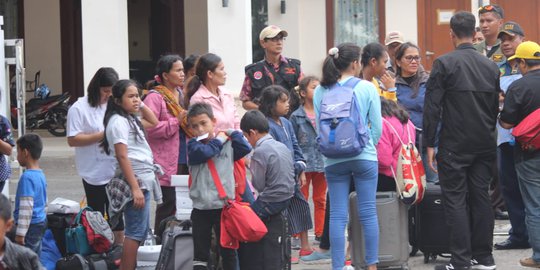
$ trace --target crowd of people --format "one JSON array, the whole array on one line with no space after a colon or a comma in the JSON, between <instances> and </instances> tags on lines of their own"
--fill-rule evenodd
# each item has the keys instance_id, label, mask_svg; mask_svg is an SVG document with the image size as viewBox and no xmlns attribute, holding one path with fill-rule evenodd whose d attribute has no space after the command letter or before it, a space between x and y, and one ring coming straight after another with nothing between
<instances>
[{"instance_id":1,"label":"crowd of people","mask_svg":"<svg viewBox=\"0 0 540 270\"><path fill-rule=\"evenodd\" d=\"M272 24L260 31L259 42L265 53L264 59L246 67L240 99L247 112L240 118L231 92L224 87L227 77L223 60L216 54L191 55L185 59L173 54L164 55L157 62L154 80L147 83L144 94L138 82L121 79L113 68L101 67L89 83L86 96L79 98L68 112L67 141L75 150L75 160L89 206L107 217L115 236L115 243L123 246L121 269L135 269L137 249L150 230L150 198L157 202L154 228L176 211L176 197L171 175L190 174L194 252L193 269L208 269L212 230L219 244L222 201L214 180L216 170L229 200L238 197L250 204L254 212L263 220L279 215L286 217L293 237L293 248L299 248L299 258L292 257L290 263L331 263L332 269L341 270L350 256L344 233L348 222L349 193L356 190L358 215L363 228L366 269L377 269L379 246L379 229L376 207L376 191L396 191L395 172L402 141L411 141L420 150L428 182L440 184L446 220L449 226L451 259L448 264L434 266L436 270L496 269L492 249L532 249L532 256L520 260L521 265L540 268L540 228L538 189L540 153L524 151L509 131L540 106L540 45L525 39L525 33L518 23L504 20L504 11L494 4L479 8L480 28L471 12L458 12L450 19L451 37L455 50L436 59L430 72L421 65L421 49L397 31L388 33L384 44L371 43L361 47L353 43L344 43L330 49L322 67L322 77L305 76L299 60L286 57L282 54L288 32ZM38 135L28 134L14 142L6 118L0 118L0 154L10 155L12 147L17 147L17 159L26 169L18 184L14 212L5 197L0 196L0 244L4 267L18 269L14 264L39 266L34 257L3 236L14 227L14 241L40 255L42 236L46 226L46 179L38 164L43 145ZM323 97L334 85L351 86L361 119L367 126L367 142L361 153L344 158L326 157L319 152L317 138ZM493 244L494 212L507 210L512 228L506 241ZM241 259L235 249L220 247L224 270L238 270ZM239 161L251 171L251 178L240 180L245 189L238 193L233 170ZM488 190L498 190L506 209L492 203L496 193ZM313 247L307 233L313 226L319 249ZM315 215L312 223L308 201L311 191ZM0 178L9 169L0 161Z\"/></svg>"}]
</instances>

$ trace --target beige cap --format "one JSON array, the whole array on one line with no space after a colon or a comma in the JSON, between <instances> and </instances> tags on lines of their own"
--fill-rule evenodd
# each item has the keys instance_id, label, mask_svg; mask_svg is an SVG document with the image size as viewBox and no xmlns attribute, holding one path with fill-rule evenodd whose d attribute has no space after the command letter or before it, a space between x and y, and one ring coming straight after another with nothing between
<instances>
[{"instance_id":1,"label":"beige cap","mask_svg":"<svg viewBox=\"0 0 540 270\"><path fill-rule=\"evenodd\" d=\"M398 31L393 31L389 33L388 33L385 39L385 45L388 46L388 45L396 42L401 44L405 42L404 39L404 37L402 33Z\"/></svg>"},{"instance_id":2,"label":"beige cap","mask_svg":"<svg viewBox=\"0 0 540 270\"><path fill-rule=\"evenodd\" d=\"M287 37L288 35L287 31L281 29L277 26L273 25L270 25L266 27L260 32L259 39L262 40L263 40L267 38L273 38L277 36L277 35L281 33L284 36L282 37Z\"/></svg>"}]
</instances>

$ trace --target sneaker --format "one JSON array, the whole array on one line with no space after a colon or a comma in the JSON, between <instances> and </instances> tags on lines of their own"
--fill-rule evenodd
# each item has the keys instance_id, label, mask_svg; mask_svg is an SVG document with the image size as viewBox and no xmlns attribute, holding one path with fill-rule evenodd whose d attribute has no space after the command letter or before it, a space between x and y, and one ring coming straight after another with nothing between
<instances>
[{"instance_id":1,"label":"sneaker","mask_svg":"<svg viewBox=\"0 0 540 270\"><path fill-rule=\"evenodd\" d=\"M292 238L291 241L291 249L295 250L299 250L301 247L301 243L299 238Z\"/></svg>"},{"instance_id":2,"label":"sneaker","mask_svg":"<svg viewBox=\"0 0 540 270\"><path fill-rule=\"evenodd\" d=\"M535 260L530 257L526 258L523 258L519 261L521 265L525 267L540 268L540 262L535 261Z\"/></svg>"},{"instance_id":3,"label":"sneaker","mask_svg":"<svg viewBox=\"0 0 540 270\"><path fill-rule=\"evenodd\" d=\"M437 270L469 270L472 268L469 266L453 266L450 262L449 264L443 265L436 265L434 269Z\"/></svg>"},{"instance_id":4,"label":"sneaker","mask_svg":"<svg viewBox=\"0 0 540 270\"><path fill-rule=\"evenodd\" d=\"M478 259L471 259L471 269L480 270L492 270L496 269L496 266L492 257L490 257L490 258L482 260Z\"/></svg>"},{"instance_id":5,"label":"sneaker","mask_svg":"<svg viewBox=\"0 0 540 270\"><path fill-rule=\"evenodd\" d=\"M309 255L305 256L301 256L300 259L304 264L327 264L331 263L331 253L330 251L322 252L318 251L314 251Z\"/></svg>"},{"instance_id":6,"label":"sneaker","mask_svg":"<svg viewBox=\"0 0 540 270\"><path fill-rule=\"evenodd\" d=\"M313 249L308 250L300 249L299 254L300 257L307 256L313 253Z\"/></svg>"},{"instance_id":7,"label":"sneaker","mask_svg":"<svg viewBox=\"0 0 540 270\"><path fill-rule=\"evenodd\" d=\"M299 264L299 259L300 258L296 257L291 256L291 264Z\"/></svg>"},{"instance_id":8,"label":"sneaker","mask_svg":"<svg viewBox=\"0 0 540 270\"><path fill-rule=\"evenodd\" d=\"M315 236L313 243L313 244L317 245L320 244L321 238L320 236Z\"/></svg>"}]
</instances>

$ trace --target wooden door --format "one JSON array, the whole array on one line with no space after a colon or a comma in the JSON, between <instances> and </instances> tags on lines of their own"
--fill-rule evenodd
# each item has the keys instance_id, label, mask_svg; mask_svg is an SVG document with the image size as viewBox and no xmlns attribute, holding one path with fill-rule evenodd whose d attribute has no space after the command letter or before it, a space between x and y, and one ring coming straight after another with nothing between
<instances>
[{"instance_id":1,"label":"wooden door","mask_svg":"<svg viewBox=\"0 0 540 270\"><path fill-rule=\"evenodd\" d=\"M450 38L450 18L455 12L463 10L469 11L471 6L471 0L454 0L450 1L442 0L417 0L418 18L418 44L421 50L422 63L427 70L431 70L432 62L438 57L455 49L454 48Z\"/></svg>"},{"instance_id":2,"label":"wooden door","mask_svg":"<svg viewBox=\"0 0 540 270\"><path fill-rule=\"evenodd\" d=\"M490 0L491 4L495 4L500 6L504 11L504 21L514 21L518 23L523 29L525 34L525 39L537 42L540 40L540 2L536 0Z\"/></svg>"}]
</instances>

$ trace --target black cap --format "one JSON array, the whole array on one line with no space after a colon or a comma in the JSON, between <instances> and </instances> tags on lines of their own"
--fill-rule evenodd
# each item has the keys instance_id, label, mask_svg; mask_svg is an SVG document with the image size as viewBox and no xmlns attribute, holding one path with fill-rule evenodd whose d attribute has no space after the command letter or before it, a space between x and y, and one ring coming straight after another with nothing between
<instances>
[{"instance_id":1,"label":"black cap","mask_svg":"<svg viewBox=\"0 0 540 270\"><path fill-rule=\"evenodd\" d=\"M500 37L503 33L512 36L519 35L523 37L524 36L524 32L523 30L518 23L511 21L509 21L504 24L498 34L498 38L500 38Z\"/></svg>"}]
</instances>

